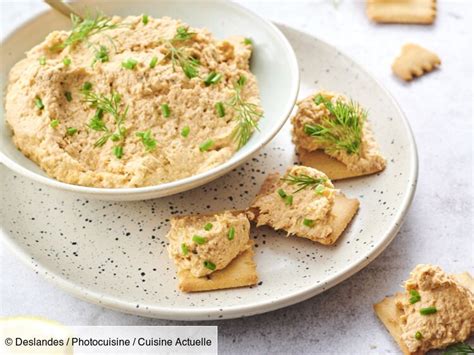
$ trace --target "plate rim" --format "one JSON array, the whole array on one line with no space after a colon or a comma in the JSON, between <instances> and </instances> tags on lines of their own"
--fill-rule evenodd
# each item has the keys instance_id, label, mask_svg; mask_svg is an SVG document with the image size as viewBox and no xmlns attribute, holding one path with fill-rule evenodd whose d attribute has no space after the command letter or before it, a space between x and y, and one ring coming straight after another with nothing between
<instances>
[{"instance_id":1,"label":"plate rim","mask_svg":"<svg viewBox=\"0 0 474 355\"><path fill-rule=\"evenodd\" d=\"M316 284L284 296L262 302L245 305L230 306L224 309L216 307L198 307L194 309L179 307L161 307L157 305L136 308L136 304L124 301L112 296L104 296L97 292L88 290L57 274L53 273L46 267L37 262L33 268L41 272L42 276L60 288L72 294L78 298L107 308L130 314L146 317L180 321L213 320L239 318L264 313L289 306L303 301L324 292L352 276L364 268L378 257L394 239L401 227L415 195L418 177L419 160L415 138L408 120L402 109L396 100L386 88L371 74L361 65L336 47L305 31L286 25L275 23L280 28L301 33L318 41L323 45L339 52L344 57L352 62L357 68L377 85L392 103L409 135L408 140L412 158L410 166L410 170L408 190L401 203L401 207L391 222L384 237L375 246L370 252L328 278L324 283ZM3 241L25 262L32 267L31 256L27 255L24 250L17 246L14 240L7 235L1 226L0 233Z\"/></svg>"},{"instance_id":2,"label":"plate rim","mask_svg":"<svg viewBox=\"0 0 474 355\"><path fill-rule=\"evenodd\" d=\"M238 10L253 18L258 20L266 25L285 47L285 52L291 64L290 68L292 78L290 96L281 119L274 125L272 130L238 160L233 160L234 155L228 160L223 163L208 170L195 175L177 180L156 185L141 187L113 188L105 188L91 187L66 183L47 176L34 172L11 159L0 149L0 162L13 171L41 184L72 193L77 193L94 198L107 200L111 199L120 200L142 200L168 196L204 185L220 177L244 163L271 141L280 131L289 118L291 114L299 94L300 84L301 79L298 62L294 50L286 37L274 23L241 5L231 1L217 1L216 5L220 3ZM55 11L51 7L40 11L33 17L21 23L6 33L0 42L0 47L14 36L16 32L41 18L49 15Z\"/></svg>"}]
</instances>

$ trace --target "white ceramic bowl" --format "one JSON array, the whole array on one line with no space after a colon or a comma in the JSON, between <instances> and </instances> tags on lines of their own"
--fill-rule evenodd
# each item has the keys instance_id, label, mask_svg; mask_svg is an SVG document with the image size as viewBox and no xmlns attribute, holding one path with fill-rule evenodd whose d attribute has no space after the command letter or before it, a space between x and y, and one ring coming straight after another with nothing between
<instances>
[{"instance_id":1,"label":"white ceramic bowl","mask_svg":"<svg viewBox=\"0 0 474 355\"><path fill-rule=\"evenodd\" d=\"M258 79L262 103L265 114L259 124L260 130L255 132L249 142L228 161L203 173L176 181L148 187L111 189L86 187L64 183L49 177L35 164L18 151L12 142L10 129L5 124L2 105L0 113L0 161L16 172L41 183L67 191L83 194L91 198L107 200L140 200L161 197L188 190L209 182L230 171L244 162L272 139L281 128L292 111L299 90L299 72L295 53L286 38L274 25L255 14L234 3L222 1L197 2L185 1L146 1L123 2L115 1L81 1L80 6L97 9L107 14L125 16L146 13L154 17L168 16L180 19L194 27L207 27L218 39L237 34L251 38L254 44L254 51L251 62L251 69ZM0 55L1 60L0 85L3 98L10 68L19 60L24 57L24 52L41 42L49 32L59 29L70 29L70 20L52 9L42 13L8 35L1 44Z\"/></svg>"}]
</instances>

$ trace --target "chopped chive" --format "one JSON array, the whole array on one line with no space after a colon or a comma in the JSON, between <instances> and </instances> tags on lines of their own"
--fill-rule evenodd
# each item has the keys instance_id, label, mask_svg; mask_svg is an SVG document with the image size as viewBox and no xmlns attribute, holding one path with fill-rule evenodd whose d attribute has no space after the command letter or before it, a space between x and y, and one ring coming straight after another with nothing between
<instances>
[{"instance_id":1,"label":"chopped chive","mask_svg":"<svg viewBox=\"0 0 474 355\"><path fill-rule=\"evenodd\" d=\"M123 155L123 147L121 146L114 146L113 149L113 154L117 157L115 158L121 159Z\"/></svg>"},{"instance_id":2,"label":"chopped chive","mask_svg":"<svg viewBox=\"0 0 474 355\"><path fill-rule=\"evenodd\" d=\"M314 225L314 220L305 218L303 221L303 224L308 227L313 227Z\"/></svg>"},{"instance_id":3,"label":"chopped chive","mask_svg":"<svg viewBox=\"0 0 474 355\"><path fill-rule=\"evenodd\" d=\"M39 59L39 64L43 66L46 64L46 58L45 56L41 56Z\"/></svg>"},{"instance_id":4,"label":"chopped chive","mask_svg":"<svg viewBox=\"0 0 474 355\"><path fill-rule=\"evenodd\" d=\"M316 194L320 195L323 194L324 190L325 190L325 186L321 184L320 184L316 186L315 190L314 190Z\"/></svg>"},{"instance_id":5,"label":"chopped chive","mask_svg":"<svg viewBox=\"0 0 474 355\"><path fill-rule=\"evenodd\" d=\"M59 123L59 120L55 119L51 121L50 124L51 127L54 128L58 127Z\"/></svg>"},{"instance_id":6,"label":"chopped chive","mask_svg":"<svg viewBox=\"0 0 474 355\"><path fill-rule=\"evenodd\" d=\"M202 152L204 152L208 150L214 145L214 141L210 139L207 140L199 146L199 150Z\"/></svg>"},{"instance_id":7,"label":"chopped chive","mask_svg":"<svg viewBox=\"0 0 474 355\"><path fill-rule=\"evenodd\" d=\"M188 248L185 243L182 243L181 246L181 250L183 255L187 255L188 253Z\"/></svg>"},{"instance_id":8,"label":"chopped chive","mask_svg":"<svg viewBox=\"0 0 474 355\"><path fill-rule=\"evenodd\" d=\"M427 307L425 308L421 308L420 310L420 314L423 315L428 315L436 313L437 311L436 307Z\"/></svg>"},{"instance_id":9,"label":"chopped chive","mask_svg":"<svg viewBox=\"0 0 474 355\"><path fill-rule=\"evenodd\" d=\"M415 339L420 340L423 338L422 333L419 331L418 330L415 334Z\"/></svg>"},{"instance_id":10,"label":"chopped chive","mask_svg":"<svg viewBox=\"0 0 474 355\"><path fill-rule=\"evenodd\" d=\"M92 83L91 83L87 81L83 84L82 88L83 89L81 90L86 92L91 90L92 88Z\"/></svg>"},{"instance_id":11,"label":"chopped chive","mask_svg":"<svg viewBox=\"0 0 474 355\"><path fill-rule=\"evenodd\" d=\"M181 131L181 136L185 137L185 138L189 135L190 131L190 127L189 126L185 126Z\"/></svg>"},{"instance_id":12,"label":"chopped chive","mask_svg":"<svg viewBox=\"0 0 474 355\"><path fill-rule=\"evenodd\" d=\"M277 192L281 198L286 198L287 196L287 195L284 190L280 188L280 189L277 190Z\"/></svg>"},{"instance_id":13,"label":"chopped chive","mask_svg":"<svg viewBox=\"0 0 474 355\"><path fill-rule=\"evenodd\" d=\"M64 94L66 98L67 101L70 102L72 101L72 95L70 91L66 91Z\"/></svg>"},{"instance_id":14,"label":"chopped chive","mask_svg":"<svg viewBox=\"0 0 474 355\"><path fill-rule=\"evenodd\" d=\"M147 14L143 14L142 17L142 22L144 25L148 24L149 20L149 18Z\"/></svg>"},{"instance_id":15,"label":"chopped chive","mask_svg":"<svg viewBox=\"0 0 474 355\"><path fill-rule=\"evenodd\" d=\"M213 263L209 261L204 261L204 266L210 270L214 271L216 269L216 265Z\"/></svg>"},{"instance_id":16,"label":"chopped chive","mask_svg":"<svg viewBox=\"0 0 474 355\"><path fill-rule=\"evenodd\" d=\"M41 110L44 109L44 105L40 97L36 97L34 101L37 108Z\"/></svg>"},{"instance_id":17,"label":"chopped chive","mask_svg":"<svg viewBox=\"0 0 474 355\"><path fill-rule=\"evenodd\" d=\"M209 231L212 229L213 225L212 223L208 223L204 226L204 230Z\"/></svg>"},{"instance_id":18,"label":"chopped chive","mask_svg":"<svg viewBox=\"0 0 474 355\"><path fill-rule=\"evenodd\" d=\"M122 67L126 69L132 70L135 69L135 68L138 63L135 59L130 58L125 61L122 62Z\"/></svg>"},{"instance_id":19,"label":"chopped chive","mask_svg":"<svg viewBox=\"0 0 474 355\"><path fill-rule=\"evenodd\" d=\"M151 128L147 130L142 132L136 132L135 135L140 138L142 143L145 147L148 152L153 150L155 149L157 145L157 141L152 136Z\"/></svg>"},{"instance_id":20,"label":"chopped chive","mask_svg":"<svg viewBox=\"0 0 474 355\"><path fill-rule=\"evenodd\" d=\"M251 39L249 38L245 38L244 40L244 44L248 45L252 45L253 43Z\"/></svg>"},{"instance_id":21,"label":"chopped chive","mask_svg":"<svg viewBox=\"0 0 474 355\"><path fill-rule=\"evenodd\" d=\"M205 85L208 86L213 85L211 84L216 84L221 79L222 75L222 74L215 72L211 72L204 81Z\"/></svg>"},{"instance_id":22,"label":"chopped chive","mask_svg":"<svg viewBox=\"0 0 474 355\"><path fill-rule=\"evenodd\" d=\"M65 66L69 66L71 63L72 62L70 58L68 57L66 57L63 59L63 63Z\"/></svg>"},{"instance_id":23,"label":"chopped chive","mask_svg":"<svg viewBox=\"0 0 474 355\"><path fill-rule=\"evenodd\" d=\"M215 105L215 109L219 117L224 117L225 115L225 111L224 104L221 102L217 102Z\"/></svg>"},{"instance_id":24,"label":"chopped chive","mask_svg":"<svg viewBox=\"0 0 474 355\"><path fill-rule=\"evenodd\" d=\"M166 103L161 105L161 109L163 117L167 118L170 117L171 111L169 105Z\"/></svg>"},{"instance_id":25,"label":"chopped chive","mask_svg":"<svg viewBox=\"0 0 474 355\"><path fill-rule=\"evenodd\" d=\"M72 127L68 127L70 128L67 128L66 133L71 136L78 132L77 128Z\"/></svg>"},{"instance_id":26,"label":"chopped chive","mask_svg":"<svg viewBox=\"0 0 474 355\"><path fill-rule=\"evenodd\" d=\"M108 50L106 46L101 45L99 49L99 50L96 51L94 60L92 64L93 65L98 61L103 63L109 61L109 55Z\"/></svg>"},{"instance_id":27,"label":"chopped chive","mask_svg":"<svg viewBox=\"0 0 474 355\"><path fill-rule=\"evenodd\" d=\"M235 236L235 227L233 226L231 226L228 233L228 240L233 240Z\"/></svg>"},{"instance_id":28,"label":"chopped chive","mask_svg":"<svg viewBox=\"0 0 474 355\"><path fill-rule=\"evenodd\" d=\"M154 68L156 65L158 61L158 59L155 55L151 60L149 64L150 69L151 68Z\"/></svg>"},{"instance_id":29,"label":"chopped chive","mask_svg":"<svg viewBox=\"0 0 474 355\"><path fill-rule=\"evenodd\" d=\"M206 243L207 239L198 235L194 235L192 238L193 241L197 244L201 245L205 243Z\"/></svg>"},{"instance_id":30,"label":"chopped chive","mask_svg":"<svg viewBox=\"0 0 474 355\"><path fill-rule=\"evenodd\" d=\"M293 196L291 195L287 195L289 196L286 196L284 200L285 200L285 205L287 205L288 206L293 204Z\"/></svg>"},{"instance_id":31,"label":"chopped chive","mask_svg":"<svg viewBox=\"0 0 474 355\"><path fill-rule=\"evenodd\" d=\"M410 296L411 296L409 300L410 304L413 304L419 302L421 299L421 297L418 291L416 290L410 290Z\"/></svg>"}]
</instances>

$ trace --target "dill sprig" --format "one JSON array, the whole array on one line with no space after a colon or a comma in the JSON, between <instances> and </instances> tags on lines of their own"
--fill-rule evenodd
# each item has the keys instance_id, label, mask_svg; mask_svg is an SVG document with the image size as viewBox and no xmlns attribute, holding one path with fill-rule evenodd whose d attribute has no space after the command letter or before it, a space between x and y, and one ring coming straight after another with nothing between
<instances>
[{"instance_id":1,"label":"dill sprig","mask_svg":"<svg viewBox=\"0 0 474 355\"><path fill-rule=\"evenodd\" d=\"M289 175L285 178L281 178L281 180L286 182L291 185L295 185L299 188L293 192L296 193L302 190L307 188L314 189L323 184L327 181L327 179L323 177L319 178L315 178L305 174L301 174L303 175Z\"/></svg>"},{"instance_id":2,"label":"dill sprig","mask_svg":"<svg viewBox=\"0 0 474 355\"><path fill-rule=\"evenodd\" d=\"M86 17L82 19L78 16L74 14L71 14L72 30L70 34L66 40L58 47L61 49L65 48L68 46L74 46L79 43L83 42L91 36L103 31L116 28L117 24L112 23L111 18L103 15L97 14L93 17Z\"/></svg>"},{"instance_id":3,"label":"dill sprig","mask_svg":"<svg viewBox=\"0 0 474 355\"><path fill-rule=\"evenodd\" d=\"M192 39L195 34L194 32L190 32L187 27L182 26L177 28L175 36L170 40L165 41L165 44L169 52L165 58L171 59L173 70L176 70L176 66L179 66L187 77L190 79L198 76L198 71L199 61L190 54L186 48L181 44Z\"/></svg>"},{"instance_id":4,"label":"dill sprig","mask_svg":"<svg viewBox=\"0 0 474 355\"><path fill-rule=\"evenodd\" d=\"M114 154L119 158L123 155L123 143L126 133L126 129L124 124L128 111L128 105L122 112L120 108L121 97L118 93L112 92L108 98L106 95L95 93L90 90L84 90L83 88L84 101L90 104L92 107L96 108L96 112L94 116L91 120L88 127L96 131L103 131L104 133L95 143L95 147L101 147L110 139L114 142L118 142L113 149ZM114 117L116 129L112 131L108 128L103 120L103 113L108 113Z\"/></svg>"},{"instance_id":5,"label":"dill sprig","mask_svg":"<svg viewBox=\"0 0 474 355\"><path fill-rule=\"evenodd\" d=\"M245 76L241 75L237 81L233 84L234 93L230 100L226 102L226 105L232 107L236 114L235 118L238 122L232 134L234 140L238 141L238 147L239 149L247 143L255 129L258 129L258 120L262 117L263 113L261 112L256 104L250 103L243 100L242 93L243 88L247 80Z\"/></svg>"},{"instance_id":6,"label":"dill sprig","mask_svg":"<svg viewBox=\"0 0 474 355\"><path fill-rule=\"evenodd\" d=\"M352 101L348 104L339 100L334 104L329 100L318 94L314 99L315 105L323 104L329 112L331 114L323 118L320 124L316 124L312 125L308 124L304 126L304 132L308 135L315 138L319 142L327 145L326 149L330 151L338 151L342 150L349 154L359 154L362 140L362 126L367 116L367 112L361 109L357 104Z\"/></svg>"},{"instance_id":7,"label":"dill sprig","mask_svg":"<svg viewBox=\"0 0 474 355\"><path fill-rule=\"evenodd\" d=\"M461 355L462 354L473 354L474 352L474 348L469 345L469 344L464 343L460 343L451 346L447 348L444 354L451 354L449 355L457 354Z\"/></svg>"}]
</instances>

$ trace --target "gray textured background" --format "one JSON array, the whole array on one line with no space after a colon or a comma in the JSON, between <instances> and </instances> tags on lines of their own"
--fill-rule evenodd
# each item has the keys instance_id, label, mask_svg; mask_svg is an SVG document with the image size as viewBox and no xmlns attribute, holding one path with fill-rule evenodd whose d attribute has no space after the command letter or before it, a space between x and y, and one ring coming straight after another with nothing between
<instances>
[{"instance_id":1,"label":"gray textured background","mask_svg":"<svg viewBox=\"0 0 474 355\"><path fill-rule=\"evenodd\" d=\"M373 314L372 304L395 291L417 263L437 263L449 272L474 271L472 160L473 151L472 110L472 1L439 1L437 22L432 26L375 25L369 22L364 13L364 2L341 0L337 8L331 0L304 2L244 1L244 5L270 19L310 33L334 45L360 63L385 85L399 102L409 119L417 140L420 162L420 176L416 197L399 235L378 259L356 275L326 292L300 304L266 314L243 319L209 322L219 326L219 348L222 353L399 353L397 347ZM111 311L76 299L41 279L1 244L0 250L1 280L1 315L31 314L45 316L70 325L163 325L184 323L147 319ZM403 84L391 75L390 66L403 44L410 41L418 43L436 52L442 59L442 69L410 84ZM1 27L2 35L46 6L39 1L5 1L1 0Z\"/></svg>"}]
</instances>

